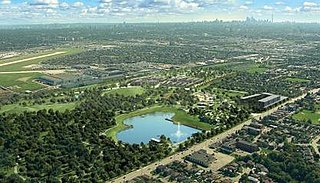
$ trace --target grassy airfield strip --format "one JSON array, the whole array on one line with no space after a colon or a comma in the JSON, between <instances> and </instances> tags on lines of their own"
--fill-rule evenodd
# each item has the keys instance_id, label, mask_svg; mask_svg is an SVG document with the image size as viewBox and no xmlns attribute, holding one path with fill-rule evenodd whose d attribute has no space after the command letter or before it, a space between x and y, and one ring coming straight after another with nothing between
<instances>
[{"instance_id":1,"label":"grassy airfield strip","mask_svg":"<svg viewBox=\"0 0 320 183\"><path fill-rule=\"evenodd\" d=\"M10 65L19 63L23 62L27 62L33 60L40 59L53 56L63 54L67 52L59 51L61 52L57 52L49 54L38 56L24 59L10 62L8 62L0 64L0 67Z\"/></svg>"},{"instance_id":2,"label":"grassy airfield strip","mask_svg":"<svg viewBox=\"0 0 320 183\"><path fill-rule=\"evenodd\" d=\"M81 49L70 48L68 49L61 49L54 51L49 51L45 53L40 53L37 55L33 54L29 56L25 55L20 57L14 58L12 58L6 61L5 60L0 62L0 72L6 72L21 71L32 70L32 67L26 67L34 64L38 64L48 59L64 56L74 54L81 52Z\"/></svg>"},{"instance_id":3,"label":"grassy airfield strip","mask_svg":"<svg viewBox=\"0 0 320 183\"><path fill-rule=\"evenodd\" d=\"M40 76L44 73L50 73L50 71L40 70L34 70L30 67L26 67L34 64L38 64L50 58L54 58L78 53L82 51L79 49L69 48L71 49L61 49L54 51L49 51L45 53L41 53L37 55L33 54L29 55L25 55L0 61L0 86L6 87L13 91L18 92L22 92L26 90L38 90L44 88L45 86L34 82L34 78L35 79ZM61 71L58 70L53 70L53 74Z\"/></svg>"}]
</instances>

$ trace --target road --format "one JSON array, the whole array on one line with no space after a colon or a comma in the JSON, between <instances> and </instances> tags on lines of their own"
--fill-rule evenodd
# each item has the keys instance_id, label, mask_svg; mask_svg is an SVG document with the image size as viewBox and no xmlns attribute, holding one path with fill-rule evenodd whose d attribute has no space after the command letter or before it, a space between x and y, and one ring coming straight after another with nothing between
<instances>
[{"instance_id":1,"label":"road","mask_svg":"<svg viewBox=\"0 0 320 183\"><path fill-rule=\"evenodd\" d=\"M62 54L67 53L65 52L57 52L49 54L33 57L24 59L23 59L11 62L7 62L7 63L0 64L0 68L2 66L5 66L19 63L24 62L25 62L38 59L44 58L48 57Z\"/></svg>"},{"instance_id":2,"label":"road","mask_svg":"<svg viewBox=\"0 0 320 183\"><path fill-rule=\"evenodd\" d=\"M317 154L320 155L320 154L317 142L320 140L320 135L316 137L311 143L311 145L314 149Z\"/></svg>"},{"instance_id":3,"label":"road","mask_svg":"<svg viewBox=\"0 0 320 183\"><path fill-rule=\"evenodd\" d=\"M65 72L65 70L32 70L28 71L14 71L4 72L0 72L0 74L20 74L33 73L37 73L52 74L61 74Z\"/></svg>"},{"instance_id":4,"label":"road","mask_svg":"<svg viewBox=\"0 0 320 183\"><path fill-rule=\"evenodd\" d=\"M234 127L203 142L195 145L183 152L177 153L161 160L155 163L153 163L142 168L132 172L128 174L113 180L113 181L110 182L119 183L124 182L128 180L130 180L138 176L145 175L151 175L150 172L155 169L158 165L162 164L163 165L168 164L176 160L183 160L185 156L186 156L195 151L197 151L201 149L206 149L210 144L219 142L220 141L230 135L241 129L244 125L248 125L250 124L252 120L249 120L245 122ZM268 111L262 113L256 114L253 115L253 118L258 120L263 117L267 116L276 111L282 106L289 103L292 103L305 97L307 95L305 94L304 94L300 96L289 100L280 106L275 107L272 109ZM318 89L312 90L309 92L313 93L318 92L320 88Z\"/></svg>"}]
</instances>

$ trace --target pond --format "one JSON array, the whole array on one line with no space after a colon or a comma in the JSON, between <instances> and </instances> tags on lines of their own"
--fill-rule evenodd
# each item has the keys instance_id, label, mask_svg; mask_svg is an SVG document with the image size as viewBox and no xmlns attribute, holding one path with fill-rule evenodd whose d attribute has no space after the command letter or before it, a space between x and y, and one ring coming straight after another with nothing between
<instances>
[{"instance_id":1,"label":"pond","mask_svg":"<svg viewBox=\"0 0 320 183\"><path fill-rule=\"evenodd\" d=\"M125 124L132 127L123 131L122 131L117 134L117 139L127 143L134 144L134 143L139 144L142 142L147 144L152 138L159 139L161 135L165 135L165 136L170 138L172 143L178 143L184 141L193 134L200 131L194 128L182 125L176 124L168 120L174 116L174 113L164 113L156 112L158 113L153 113L135 117L130 118L125 120L124 123Z\"/></svg>"}]
</instances>

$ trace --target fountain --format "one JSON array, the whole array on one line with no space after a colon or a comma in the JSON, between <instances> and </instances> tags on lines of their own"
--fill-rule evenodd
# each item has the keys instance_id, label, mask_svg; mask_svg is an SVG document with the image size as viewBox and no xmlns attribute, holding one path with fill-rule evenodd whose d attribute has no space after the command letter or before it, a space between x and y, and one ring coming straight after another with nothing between
<instances>
[{"instance_id":1,"label":"fountain","mask_svg":"<svg viewBox=\"0 0 320 183\"><path fill-rule=\"evenodd\" d=\"M182 136L183 134L180 129L180 123L178 123L178 128L175 134L175 136L179 137L178 138Z\"/></svg>"}]
</instances>

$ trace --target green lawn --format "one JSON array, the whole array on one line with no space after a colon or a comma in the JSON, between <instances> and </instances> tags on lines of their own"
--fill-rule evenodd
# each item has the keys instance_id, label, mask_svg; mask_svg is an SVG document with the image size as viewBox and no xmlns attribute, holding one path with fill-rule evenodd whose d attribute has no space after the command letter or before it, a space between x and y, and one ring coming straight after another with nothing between
<instances>
[{"instance_id":1,"label":"green lawn","mask_svg":"<svg viewBox=\"0 0 320 183\"><path fill-rule=\"evenodd\" d=\"M231 62L219 64L211 65L208 67L223 68L227 68L231 69L235 71L245 72L254 73L262 73L268 70L268 68L263 66L262 64L258 64L254 63L253 62L249 63L246 61L242 62L244 61L239 62L240 61L236 62Z\"/></svg>"},{"instance_id":2,"label":"green lawn","mask_svg":"<svg viewBox=\"0 0 320 183\"><path fill-rule=\"evenodd\" d=\"M308 110L304 110L300 112L294 115L293 114L293 118L300 121L304 121L311 120L313 124L320 124L320 111L314 112Z\"/></svg>"},{"instance_id":3,"label":"green lawn","mask_svg":"<svg viewBox=\"0 0 320 183\"><path fill-rule=\"evenodd\" d=\"M156 106L152 107L139 110L126 114L118 115L116 118L117 125L115 127L111 128L106 131L107 136L108 136L117 141L116 134L119 132L128 128L123 122L124 120L137 116L158 112L168 112L175 113L174 117L171 119L176 123L180 122L180 124L188 126L202 130L209 130L213 127L211 125L199 121L198 117L189 115L184 111L180 109L173 107L159 106Z\"/></svg>"},{"instance_id":4,"label":"green lawn","mask_svg":"<svg viewBox=\"0 0 320 183\"><path fill-rule=\"evenodd\" d=\"M229 90L218 88L213 88L213 92L218 93L224 94L224 96L228 95L230 97L235 97L237 96L241 97L248 94L247 93L247 92L233 90Z\"/></svg>"},{"instance_id":5,"label":"green lawn","mask_svg":"<svg viewBox=\"0 0 320 183\"><path fill-rule=\"evenodd\" d=\"M269 69L266 68L261 66L261 64L240 64L242 65L238 65L233 68L234 70L243 72L246 71L244 72L255 73L263 73Z\"/></svg>"},{"instance_id":6,"label":"green lawn","mask_svg":"<svg viewBox=\"0 0 320 183\"><path fill-rule=\"evenodd\" d=\"M42 75L43 74L37 73L11 73L9 74L0 74L0 85L6 87L11 87L13 91L18 92L22 92L26 90L36 90L44 88L45 86L39 84L32 81ZM12 62L23 59L30 58L37 56L40 56L62 51L67 52L62 54L28 61L0 67L0 72L4 72L25 71L32 69L30 68L26 68L24 67L30 65L34 64L38 64L41 62L50 58L54 58L72 54L76 54L82 51L79 49L70 48L68 49L60 49L52 51L50 51L42 53L26 55L8 59L6 62ZM0 64L5 62L4 61L0 61Z\"/></svg>"},{"instance_id":7,"label":"green lawn","mask_svg":"<svg viewBox=\"0 0 320 183\"><path fill-rule=\"evenodd\" d=\"M77 105L77 104L75 101L74 103L58 104L47 104L27 106L22 106L18 104L13 104L2 106L0 109L0 113L5 113L3 112L10 113L21 113L26 111L27 112L37 111L45 109L49 110L50 109L57 110L62 112L68 109L70 110L74 109Z\"/></svg>"},{"instance_id":8,"label":"green lawn","mask_svg":"<svg viewBox=\"0 0 320 183\"><path fill-rule=\"evenodd\" d=\"M130 96L140 95L144 93L146 91L143 88L138 86L138 87L123 88L115 89L110 90L103 93L103 95L110 94L117 94L121 95Z\"/></svg>"},{"instance_id":9,"label":"green lawn","mask_svg":"<svg viewBox=\"0 0 320 183\"><path fill-rule=\"evenodd\" d=\"M296 82L301 83L310 82L310 80L299 78L286 78L286 80L292 82Z\"/></svg>"},{"instance_id":10,"label":"green lawn","mask_svg":"<svg viewBox=\"0 0 320 183\"><path fill-rule=\"evenodd\" d=\"M27 90L37 90L43 88L44 88L44 86L37 83L33 82L33 80L42 75L39 73L21 73L17 74L0 74L0 85L6 87L12 87L12 90L15 91L19 92Z\"/></svg>"},{"instance_id":11,"label":"green lawn","mask_svg":"<svg viewBox=\"0 0 320 183\"><path fill-rule=\"evenodd\" d=\"M57 52L66 52L58 55L50 56L43 58L36 59L28 61L17 63L11 65L1 66L0 68L0 72L22 71L32 70L30 69L32 68L26 68L24 67L30 65L34 64L38 64L42 62L43 61L54 58L61 57L67 55L75 54L81 52L81 50L79 49L72 48L68 49L60 49L52 51L50 51L42 53L27 55L22 56L14 58L12 58L8 60L6 60L6 64L8 62L12 62L24 59L40 56L50 54ZM1 61L0 63L4 63L4 61Z\"/></svg>"}]
</instances>

